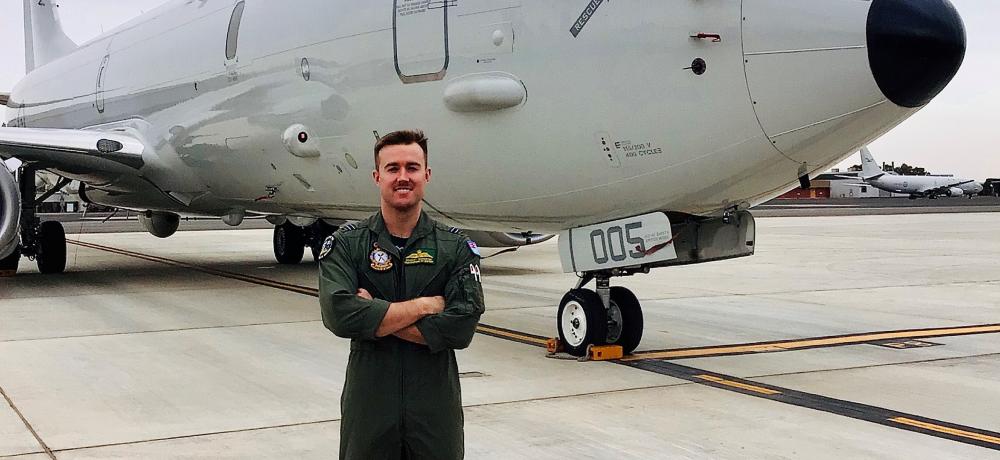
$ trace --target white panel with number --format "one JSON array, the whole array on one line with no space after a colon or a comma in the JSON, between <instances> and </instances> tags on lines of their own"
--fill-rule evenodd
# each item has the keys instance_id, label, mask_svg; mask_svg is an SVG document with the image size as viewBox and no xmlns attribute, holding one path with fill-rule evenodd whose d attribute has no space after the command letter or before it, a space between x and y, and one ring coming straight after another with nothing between
<instances>
[{"instance_id":1,"label":"white panel with number","mask_svg":"<svg viewBox=\"0 0 1000 460\"><path fill-rule=\"evenodd\" d=\"M559 234L559 246L564 272L580 272L601 270L661 262L678 258L672 243L656 248L671 241L673 237L669 219L663 212L650 214L564 231Z\"/></svg>"}]
</instances>

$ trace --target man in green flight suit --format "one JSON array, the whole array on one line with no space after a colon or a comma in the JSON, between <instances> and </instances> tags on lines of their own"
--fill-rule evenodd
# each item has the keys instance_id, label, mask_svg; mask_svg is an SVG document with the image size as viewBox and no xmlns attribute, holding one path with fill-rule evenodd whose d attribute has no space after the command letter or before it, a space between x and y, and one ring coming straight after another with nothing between
<instances>
[{"instance_id":1,"label":"man in green flight suit","mask_svg":"<svg viewBox=\"0 0 1000 460\"><path fill-rule=\"evenodd\" d=\"M381 192L380 212L361 222L345 226L325 241L320 256L320 300L324 325L337 336L351 339L351 350L341 402L342 410L340 452L341 459L458 459L464 456L464 425L458 369L454 350L468 347L484 309L479 250L474 242L459 232L434 222L421 208L425 184L430 181L431 171L427 166L427 140L421 131L397 131L382 137L376 145L374 179Z\"/></svg>"}]
</instances>

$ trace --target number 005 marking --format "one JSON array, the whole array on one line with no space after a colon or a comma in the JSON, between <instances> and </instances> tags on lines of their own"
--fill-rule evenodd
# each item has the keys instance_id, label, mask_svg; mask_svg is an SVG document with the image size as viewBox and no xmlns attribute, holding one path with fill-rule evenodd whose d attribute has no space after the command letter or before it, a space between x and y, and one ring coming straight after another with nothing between
<instances>
[{"instance_id":1,"label":"number 005 marking","mask_svg":"<svg viewBox=\"0 0 1000 460\"><path fill-rule=\"evenodd\" d=\"M626 261L629 257L633 259L642 259L645 255L646 248L643 238L632 236L632 231L643 228L642 221L625 224L623 232L622 226L612 226L606 230L596 229L591 232L590 239L594 262L598 264L604 264L611 260L618 262ZM626 248L626 241L631 247Z\"/></svg>"}]
</instances>

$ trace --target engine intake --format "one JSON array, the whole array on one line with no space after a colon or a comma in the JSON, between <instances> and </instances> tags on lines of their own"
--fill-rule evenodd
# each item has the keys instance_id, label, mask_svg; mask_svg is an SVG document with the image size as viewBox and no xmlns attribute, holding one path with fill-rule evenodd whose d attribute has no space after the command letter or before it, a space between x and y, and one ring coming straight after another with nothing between
<instances>
[{"instance_id":1,"label":"engine intake","mask_svg":"<svg viewBox=\"0 0 1000 460\"><path fill-rule=\"evenodd\" d=\"M6 165L0 160L0 259L4 259L14 253L19 242L18 233L21 205L19 188L12 172L7 169Z\"/></svg>"}]
</instances>

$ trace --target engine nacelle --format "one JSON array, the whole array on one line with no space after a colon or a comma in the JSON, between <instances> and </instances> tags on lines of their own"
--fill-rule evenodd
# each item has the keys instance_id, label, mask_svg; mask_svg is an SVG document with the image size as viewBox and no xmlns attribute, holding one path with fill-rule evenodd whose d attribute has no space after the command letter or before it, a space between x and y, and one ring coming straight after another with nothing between
<instances>
[{"instance_id":1,"label":"engine nacelle","mask_svg":"<svg viewBox=\"0 0 1000 460\"><path fill-rule=\"evenodd\" d=\"M173 213L157 211L147 211L144 213L139 214L139 220L147 231L151 234L159 238L167 238L173 235L178 229L180 220L180 216Z\"/></svg>"},{"instance_id":2,"label":"engine nacelle","mask_svg":"<svg viewBox=\"0 0 1000 460\"><path fill-rule=\"evenodd\" d=\"M964 195L964 191L960 188L956 187L953 187L948 189L948 196L952 197L956 197Z\"/></svg>"},{"instance_id":3,"label":"engine nacelle","mask_svg":"<svg viewBox=\"0 0 1000 460\"><path fill-rule=\"evenodd\" d=\"M0 161L0 259L3 259L14 253L19 242L19 237L18 233L21 207L20 193L18 185L13 175L2 161Z\"/></svg>"},{"instance_id":4,"label":"engine nacelle","mask_svg":"<svg viewBox=\"0 0 1000 460\"><path fill-rule=\"evenodd\" d=\"M494 248L503 248L524 246L541 243L554 237L556 235L550 235L534 233L511 233L468 230L462 231L473 240L479 247Z\"/></svg>"}]
</instances>

